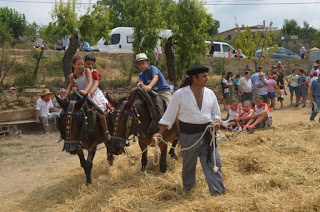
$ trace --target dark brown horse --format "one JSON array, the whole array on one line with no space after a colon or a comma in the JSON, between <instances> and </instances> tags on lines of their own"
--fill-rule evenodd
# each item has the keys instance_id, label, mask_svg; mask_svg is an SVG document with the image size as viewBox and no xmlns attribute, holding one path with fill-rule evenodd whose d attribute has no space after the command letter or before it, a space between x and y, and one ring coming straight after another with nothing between
<instances>
[{"instance_id":1,"label":"dark brown horse","mask_svg":"<svg viewBox=\"0 0 320 212\"><path fill-rule=\"evenodd\" d=\"M103 142L107 148L108 159L111 166L112 164L113 154L118 155L124 152L124 147L126 143L122 141L107 140L104 134L104 130L100 124L99 117L96 113L98 111L88 106L88 101L87 96L82 97L79 93L73 90L68 99L63 100L57 96L55 96L62 109L60 116L57 120L57 127L60 132L63 139L65 140L63 150L72 154L78 154L80 161L80 163L84 170L86 175L86 183L87 185L91 184L91 172L93 164L93 160L97 149L97 145ZM87 159L85 159L83 149L87 149L88 153ZM108 152L112 152L112 154L108 154Z\"/></svg>"},{"instance_id":2,"label":"dark brown horse","mask_svg":"<svg viewBox=\"0 0 320 212\"><path fill-rule=\"evenodd\" d=\"M139 146L143 152L141 161L142 165L142 170L145 170L147 163L147 146L154 142L152 138L154 133L158 131L156 130L152 132L148 129L152 121L150 113L149 108L146 102L141 96L146 94L142 89L138 87L133 90L127 100L124 99L120 100L115 100L106 95L109 102L114 105L115 109L114 113L110 116L114 129L112 135L123 139L127 139L131 134L138 136L139 140ZM164 142L160 142L159 145L161 151L160 164L160 171L164 173L167 168L166 162L167 150L167 146ZM163 137L164 141L171 142L176 139L176 129L175 125L170 129L172 130L167 130Z\"/></svg>"}]
</instances>

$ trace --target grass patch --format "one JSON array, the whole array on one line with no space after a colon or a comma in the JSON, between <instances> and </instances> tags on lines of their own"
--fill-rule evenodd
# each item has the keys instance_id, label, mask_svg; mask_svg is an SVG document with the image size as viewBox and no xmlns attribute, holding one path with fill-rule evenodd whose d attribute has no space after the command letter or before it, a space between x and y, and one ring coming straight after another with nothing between
<instances>
[{"instance_id":1,"label":"grass patch","mask_svg":"<svg viewBox=\"0 0 320 212\"><path fill-rule=\"evenodd\" d=\"M5 156L9 154L5 152L1 152L0 150L0 158L4 157Z\"/></svg>"},{"instance_id":2,"label":"grass patch","mask_svg":"<svg viewBox=\"0 0 320 212\"><path fill-rule=\"evenodd\" d=\"M24 145L21 143L8 143L6 144L1 144L0 146L7 147L16 147Z\"/></svg>"},{"instance_id":3,"label":"grass patch","mask_svg":"<svg viewBox=\"0 0 320 212\"><path fill-rule=\"evenodd\" d=\"M47 147L49 145L33 145L29 148L33 149L38 148Z\"/></svg>"}]
</instances>

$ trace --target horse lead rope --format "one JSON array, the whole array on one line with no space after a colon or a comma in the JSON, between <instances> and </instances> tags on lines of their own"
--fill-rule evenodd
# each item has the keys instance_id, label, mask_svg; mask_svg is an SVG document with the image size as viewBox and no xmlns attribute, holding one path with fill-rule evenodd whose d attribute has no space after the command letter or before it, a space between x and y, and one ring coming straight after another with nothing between
<instances>
[{"instance_id":1,"label":"horse lead rope","mask_svg":"<svg viewBox=\"0 0 320 212\"><path fill-rule=\"evenodd\" d=\"M219 169L216 164L215 147L214 140L215 142L215 126L220 125L219 120L214 120L206 127L203 133L199 139L192 145L188 147L178 150L176 151L179 152L180 152L188 150L192 148L198 144L204 136L207 131L209 131L212 136L212 138L210 144L211 145L213 145L213 151L214 167L213 169L216 174L218 170ZM153 137L153 138L155 141L155 147L157 148L159 143L162 141L163 142L167 145L169 144L165 140L164 141L162 135L158 133L156 133ZM158 158L157 162L159 162L159 152L156 151L156 150L154 151L158 153ZM171 147L174 149L176 148ZM153 164L156 165L158 164ZM149 148L149 145L148 146Z\"/></svg>"}]
</instances>

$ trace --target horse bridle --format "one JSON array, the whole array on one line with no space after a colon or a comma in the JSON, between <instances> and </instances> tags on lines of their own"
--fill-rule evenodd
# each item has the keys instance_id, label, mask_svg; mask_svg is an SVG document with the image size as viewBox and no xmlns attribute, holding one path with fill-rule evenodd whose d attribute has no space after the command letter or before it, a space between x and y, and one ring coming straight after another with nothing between
<instances>
[{"instance_id":1,"label":"horse bridle","mask_svg":"<svg viewBox=\"0 0 320 212\"><path fill-rule=\"evenodd\" d=\"M79 112L74 112L75 104L76 106L77 101L73 100L71 100L69 104L68 108L65 114L67 115L66 135L65 142L66 143L73 143L80 142L81 138L81 136L80 135L80 140L70 140L71 136L71 128L73 120L73 116L80 116L78 117L84 116L84 119L86 119L87 118L84 113L83 108L81 108ZM83 133L83 129L82 128L80 132ZM87 123L83 123L83 126L87 125L85 124ZM84 121L86 120L82 120Z\"/></svg>"},{"instance_id":2,"label":"horse bridle","mask_svg":"<svg viewBox=\"0 0 320 212\"><path fill-rule=\"evenodd\" d=\"M127 116L125 123L126 131L125 139L127 139L130 135L129 136L130 131L130 127L134 124L134 130L133 134L136 135L137 135L138 127L139 125L138 114L135 107L131 107L131 109L127 111L124 111L124 114L125 118ZM119 123L119 120L125 106L125 105L129 102L125 100L124 102L123 100L119 108L113 111L113 112L115 115L115 123L113 132L111 136L114 137L116 137ZM117 138L119 138L118 136ZM135 123L132 123L133 122Z\"/></svg>"}]
</instances>

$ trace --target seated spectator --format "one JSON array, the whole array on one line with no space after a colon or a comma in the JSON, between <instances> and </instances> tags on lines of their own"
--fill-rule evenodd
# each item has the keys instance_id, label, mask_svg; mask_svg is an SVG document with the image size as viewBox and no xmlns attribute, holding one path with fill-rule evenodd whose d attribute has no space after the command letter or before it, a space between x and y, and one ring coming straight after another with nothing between
<instances>
[{"instance_id":1,"label":"seated spectator","mask_svg":"<svg viewBox=\"0 0 320 212\"><path fill-rule=\"evenodd\" d=\"M255 101L254 113L253 113L252 117L249 121L243 128L244 132L246 130L252 130L256 128L269 127L271 126L272 122L271 115L270 117L270 112L269 108L267 104L263 102L263 98L260 96L256 96Z\"/></svg>"},{"instance_id":2,"label":"seated spectator","mask_svg":"<svg viewBox=\"0 0 320 212\"><path fill-rule=\"evenodd\" d=\"M54 108L54 112L60 112L61 108L56 99L56 97L53 101ZM62 87L59 91L58 97L60 97L62 99L66 98L67 94L66 96L66 90L63 88Z\"/></svg>"},{"instance_id":3,"label":"seated spectator","mask_svg":"<svg viewBox=\"0 0 320 212\"><path fill-rule=\"evenodd\" d=\"M236 122L235 119L236 115L240 113L241 108L238 104L238 100L236 99L232 99L231 102L230 106L228 107L226 120L225 121L221 121L221 126L225 128L229 128L227 129L232 130L234 129L232 128L236 126Z\"/></svg>"},{"instance_id":4,"label":"seated spectator","mask_svg":"<svg viewBox=\"0 0 320 212\"><path fill-rule=\"evenodd\" d=\"M12 94L16 94L17 90L15 87L11 87L10 90L11 95Z\"/></svg>"},{"instance_id":5,"label":"seated spectator","mask_svg":"<svg viewBox=\"0 0 320 212\"><path fill-rule=\"evenodd\" d=\"M242 129L249 121L252 117L254 110L252 108L252 104L250 100L248 100L244 102L239 114L236 115L235 120L237 124L237 127L233 129L236 131L242 131Z\"/></svg>"},{"instance_id":6,"label":"seated spectator","mask_svg":"<svg viewBox=\"0 0 320 212\"><path fill-rule=\"evenodd\" d=\"M48 129L49 121L53 120L54 122L55 125L56 123L56 117L60 114L56 112L53 112L53 106L54 108L52 101L50 97L52 94L48 89L44 89L41 96L37 101L35 111L36 109L36 123L42 123L45 134L49 134Z\"/></svg>"}]
</instances>

